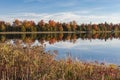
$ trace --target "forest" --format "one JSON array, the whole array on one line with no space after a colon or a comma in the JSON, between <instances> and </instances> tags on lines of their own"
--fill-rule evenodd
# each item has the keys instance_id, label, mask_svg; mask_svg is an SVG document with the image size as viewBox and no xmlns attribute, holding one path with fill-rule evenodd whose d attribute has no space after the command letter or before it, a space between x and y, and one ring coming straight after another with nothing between
<instances>
[{"instance_id":1,"label":"forest","mask_svg":"<svg viewBox=\"0 0 120 80\"><path fill-rule=\"evenodd\" d=\"M50 31L48 32L52 31L50 32L55 31L60 32L64 31L68 31L71 32L69 31L78 32L82 31L87 32L106 32L108 31L113 32L120 31L120 24L106 23L108 22L97 24L91 24L93 23L86 24L82 23L84 24L77 24L77 22L75 21L73 21L66 23L57 22L53 20L48 20L50 21L46 22L43 20L41 20L37 23L36 23L33 21L29 21L27 20L21 21L17 19L13 21L13 23L2 21L0 21L0 32L42 32L42 31L46 32Z\"/></svg>"}]
</instances>

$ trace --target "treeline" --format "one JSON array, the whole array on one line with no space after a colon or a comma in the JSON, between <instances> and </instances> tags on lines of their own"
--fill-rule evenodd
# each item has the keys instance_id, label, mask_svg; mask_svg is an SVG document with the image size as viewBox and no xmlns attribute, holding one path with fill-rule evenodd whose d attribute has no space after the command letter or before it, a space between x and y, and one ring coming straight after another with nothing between
<instances>
[{"instance_id":1,"label":"treeline","mask_svg":"<svg viewBox=\"0 0 120 80\"><path fill-rule=\"evenodd\" d=\"M53 33L49 34L0 34L0 42L4 42L8 40L15 39L13 40L18 40L18 43L20 39L21 40L26 43L32 43L36 40L37 40L42 44L47 41L51 44L53 44L60 41L69 41L73 43L75 43L78 38L79 40L79 38L83 40L92 40L94 39L105 40L105 41L109 39L118 38L119 40L120 36L120 33L94 33L96 34L88 33L77 33L79 34L71 33Z\"/></svg>"},{"instance_id":2,"label":"treeline","mask_svg":"<svg viewBox=\"0 0 120 80\"><path fill-rule=\"evenodd\" d=\"M28 20L21 21L16 19L12 24L8 23L10 22L0 21L0 32L33 32L48 31L81 31L90 32L88 31L92 32L97 31L95 32L100 31L104 31L102 32L107 31L112 31L112 32L116 31L120 31L120 24L113 24L111 23L109 24L105 22L106 23L94 24L89 23L91 24L80 24L80 25L78 24L74 21L68 23L64 23L56 22L53 20L49 20L48 22L44 22L44 20L40 20L37 24L33 21L26 21Z\"/></svg>"}]
</instances>

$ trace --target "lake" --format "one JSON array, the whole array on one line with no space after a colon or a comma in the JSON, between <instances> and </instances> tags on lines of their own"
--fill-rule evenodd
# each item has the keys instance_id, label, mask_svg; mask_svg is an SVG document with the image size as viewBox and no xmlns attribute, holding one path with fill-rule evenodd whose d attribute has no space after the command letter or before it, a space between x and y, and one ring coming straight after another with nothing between
<instances>
[{"instance_id":1,"label":"lake","mask_svg":"<svg viewBox=\"0 0 120 80\"><path fill-rule=\"evenodd\" d=\"M70 56L74 59L76 59L84 61L97 61L101 63L101 62L117 64L118 65L120 65L120 33L76 33L65 33L67 34L61 33L48 33L50 34L44 33L46 34L0 34L0 44L4 44L3 43L7 44L9 43L16 46L24 46L22 47L29 46L44 46L46 51L52 52L57 51L58 54L57 55L56 59L67 58L65 57Z\"/></svg>"}]
</instances>

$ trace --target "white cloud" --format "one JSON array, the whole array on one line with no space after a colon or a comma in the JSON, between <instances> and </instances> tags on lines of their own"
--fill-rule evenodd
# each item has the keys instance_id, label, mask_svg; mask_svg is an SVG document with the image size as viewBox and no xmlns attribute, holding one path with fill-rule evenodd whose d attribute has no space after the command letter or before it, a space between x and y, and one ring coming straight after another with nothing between
<instances>
[{"instance_id":1,"label":"white cloud","mask_svg":"<svg viewBox=\"0 0 120 80\"><path fill-rule=\"evenodd\" d=\"M120 15L116 13L117 14L100 15L96 15L88 14L91 12L87 11L77 11L79 12L75 11L77 12L69 12L53 13L39 13L41 14L37 13L17 13L5 15L0 15L0 20L4 20L7 21L12 22L16 19L25 20L35 20L33 21L37 22L42 19L46 21L50 20L51 19L57 21L63 22L67 22L71 21L76 20L77 23L91 23L89 22L95 23L99 23L104 22L106 21L110 23L111 22L115 23L119 23L120 19L119 15L120 17ZM84 14L85 13L87 14Z\"/></svg>"}]
</instances>

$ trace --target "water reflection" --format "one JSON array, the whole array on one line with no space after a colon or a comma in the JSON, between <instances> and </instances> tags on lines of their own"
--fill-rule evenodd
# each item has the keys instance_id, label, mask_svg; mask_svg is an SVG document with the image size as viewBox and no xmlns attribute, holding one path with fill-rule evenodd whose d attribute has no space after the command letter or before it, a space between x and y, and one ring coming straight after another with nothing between
<instances>
[{"instance_id":1,"label":"water reflection","mask_svg":"<svg viewBox=\"0 0 120 80\"><path fill-rule=\"evenodd\" d=\"M64 58L65 58L68 53L70 53L73 58L75 59L76 57L81 60L86 61L95 61L111 63L119 64L120 66L120 40L119 42L120 37L120 33L98 33L92 34L94 33L88 34L82 33L81 35L80 33L78 34L73 33L69 34L70 33L66 34L61 33L57 34L18 34L8 34L0 35L0 41L1 45L3 43L11 44L15 46L29 47L38 46L42 46L40 45L46 46L46 50L57 50L58 52L58 54L57 59Z\"/></svg>"},{"instance_id":2,"label":"water reflection","mask_svg":"<svg viewBox=\"0 0 120 80\"><path fill-rule=\"evenodd\" d=\"M78 39L75 44L68 42L60 42L56 43L53 45L48 44L47 47L48 50L53 50L55 49L59 51L57 52L61 53L57 55L59 55L58 58L62 58L66 56L68 52L69 53L71 54L73 58L76 58L77 56L78 59L90 61L96 61L96 60L100 62L114 63L119 64L120 64L120 45L117 44L120 44L120 41L117 39L110 40L110 39L106 41L102 40L90 40L92 41L87 40Z\"/></svg>"},{"instance_id":3,"label":"water reflection","mask_svg":"<svg viewBox=\"0 0 120 80\"><path fill-rule=\"evenodd\" d=\"M120 38L120 33L77 33L79 34L73 33L64 33L66 34L62 33L48 33L50 34L45 33L43 34L0 34L0 42L5 42L6 40L13 39L18 39L22 40L26 43L30 43L35 41L37 39L41 44L45 42L43 41L49 41L50 44L55 44L53 43L61 41L65 41L69 40L71 42L75 43L76 39L82 38L80 39L84 40L88 39L86 40L96 39L105 40L105 41L109 39L111 39L111 40L115 38L119 38L118 39Z\"/></svg>"}]
</instances>

